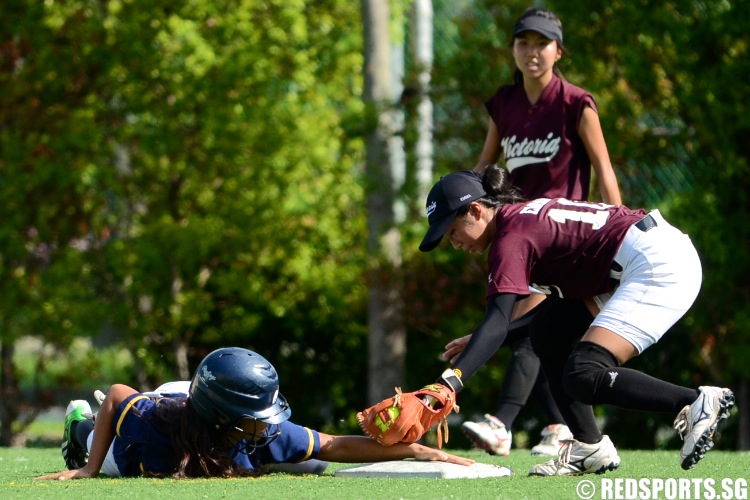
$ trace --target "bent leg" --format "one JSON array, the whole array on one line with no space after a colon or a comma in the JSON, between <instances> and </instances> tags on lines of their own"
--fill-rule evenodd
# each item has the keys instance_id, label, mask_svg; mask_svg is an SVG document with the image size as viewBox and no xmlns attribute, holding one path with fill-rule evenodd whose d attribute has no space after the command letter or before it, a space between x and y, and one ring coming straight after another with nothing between
<instances>
[{"instance_id":1,"label":"bent leg","mask_svg":"<svg viewBox=\"0 0 750 500\"><path fill-rule=\"evenodd\" d=\"M585 305L581 301L557 300L544 311L536 316L530 327L530 336L534 350L540 359L542 368L548 381L551 394L562 416L576 439L585 443L597 443L602 439L602 435L596 423L593 410L589 405L577 401L566 392L563 386L563 376L565 367L574 346L590 325L592 317Z\"/></svg>"},{"instance_id":2,"label":"bent leg","mask_svg":"<svg viewBox=\"0 0 750 500\"><path fill-rule=\"evenodd\" d=\"M639 411L672 412L680 411L684 406L692 403L698 395L697 390L675 385L638 371L620 366L616 355L607 346L622 347L622 338L611 332L605 332L595 336L586 335L573 351L565 367L563 378L563 385L566 392L578 401L589 404L608 404ZM612 342L599 343L587 339L595 338L600 341L612 336ZM619 349L621 355L625 350Z\"/></svg>"}]
</instances>

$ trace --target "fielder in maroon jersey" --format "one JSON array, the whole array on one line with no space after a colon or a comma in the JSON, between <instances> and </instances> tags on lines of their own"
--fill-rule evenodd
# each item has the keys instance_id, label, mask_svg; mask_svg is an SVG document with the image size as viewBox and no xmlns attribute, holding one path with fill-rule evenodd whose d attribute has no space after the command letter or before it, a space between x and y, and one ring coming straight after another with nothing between
<instances>
[{"instance_id":1,"label":"fielder in maroon jersey","mask_svg":"<svg viewBox=\"0 0 750 500\"><path fill-rule=\"evenodd\" d=\"M467 343L445 353L446 358L458 357L438 380L457 391L505 343L515 303L529 295L529 286L548 294L553 305L567 298L585 299L590 311L564 322L545 323L546 310L541 312L540 326L529 329L532 345L549 380L553 395L574 437L565 441L558 457L533 467L529 475L566 475L603 472L618 468L621 460L610 438L601 434L595 420L591 404L609 404L635 410L677 413L674 425L685 441L679 455L682 468L691 469L712 447L716 426L729 415L735 399L730 389L707 386L694 389L668 383L622 365L658 341L688 310L699 292L702 277L700 261L689 237L666 222L657 210L650 212L596 203L577 202L559 198L524 201L508 181L506 171L493 165L482 174L466 170L443 177L430 191L426 204L429 228L420 246L420 251L432 251L445 236L455 248L476 253L488 251L487 310L484 318Z\"/></svg>"}]
</instances>

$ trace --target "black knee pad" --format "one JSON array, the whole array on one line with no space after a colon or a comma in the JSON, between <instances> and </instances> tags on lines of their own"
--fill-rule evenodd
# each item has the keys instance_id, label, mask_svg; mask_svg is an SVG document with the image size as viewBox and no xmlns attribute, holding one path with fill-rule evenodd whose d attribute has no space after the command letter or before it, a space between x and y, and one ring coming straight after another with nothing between
<instances>
[{"instance_id":1,"label":"black knee pad","mask_svg":"<svg viewBox=\"0 0 750 500\"><path fill-rule=\"evenodd\" d=\"M606 382L608 370L618 366L618 362L613 354L605 348L593 342L581 341L574 349L570 356L563 372L563 388L574 399L585 404L595 404L594 397L601 383Z\"/></svg>"}]
</instances>

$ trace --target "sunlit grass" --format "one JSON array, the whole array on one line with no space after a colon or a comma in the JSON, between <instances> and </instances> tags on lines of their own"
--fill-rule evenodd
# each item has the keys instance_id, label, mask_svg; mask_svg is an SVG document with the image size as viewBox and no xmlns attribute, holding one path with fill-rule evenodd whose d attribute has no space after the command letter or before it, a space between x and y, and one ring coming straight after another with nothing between
<instances>
[{"instance_id":1,"label":"sunlit grass","mask_svg":"<svg viewBox=\"0 0 750 500\"><path fill-rule=\"evenodd\" d=\"M519 499L578 499L577 486L584 480L592 481L598 492L607 485L602 481L629 481L645 479L653 483L672 481L693 484L696 480L702 489L708 480L716 486L718 495L722 495L722 482L729 481L737 493L746 493L750 456L748 452L713 451L692 471L684 471L678 466L678 451L619 451L623 462L619 470L600 476L538 478L526 476L529 468L541 460L525 450L514 450L508 458L492 457L480 451L455 451L459 455L469 456L481 462L510 466L515 472L514 476L502 478L440 480L424 478L347 478L334 476L335 470L350 464L331 464L323 476L297 476L274 474L255 479L167 480L137 478L123 479L100 478L95 480L63 481L34 481L37 475L61 470L64 466L58 449L0 448L0 491L4 499L54 499L71 497L104 499L111 498L148 498L171 499L213 498L312 499L351 499L370 498L393 499L489 499L496 498Z\"/></svg>"}]
</instances>

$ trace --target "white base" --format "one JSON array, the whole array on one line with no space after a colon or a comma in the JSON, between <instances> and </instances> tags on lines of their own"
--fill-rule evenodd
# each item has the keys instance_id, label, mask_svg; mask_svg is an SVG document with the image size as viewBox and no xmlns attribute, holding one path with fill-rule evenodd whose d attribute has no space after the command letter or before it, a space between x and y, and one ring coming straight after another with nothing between
<instances>
[{"instance_id":1,"label":"white base","mask_svg":"<svg viewBox=\"0 0 750 500\"><path fill-rule=\"evenodd\" d=\"M348 477L365 477L369 478L384 477L393 477L397 478L410 477L437 478L447 479L466 478L503 477L514 475L511 468L482 463L476 463L470 466L464 466L442 462L430 462L410 460L395 461L381 462L365 464L339 469L335 472L335 476Z\"/></svg>"}]
</instances>

